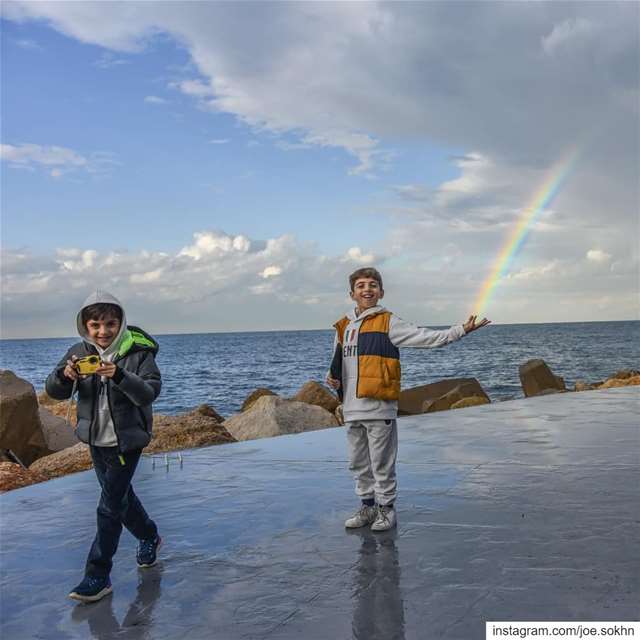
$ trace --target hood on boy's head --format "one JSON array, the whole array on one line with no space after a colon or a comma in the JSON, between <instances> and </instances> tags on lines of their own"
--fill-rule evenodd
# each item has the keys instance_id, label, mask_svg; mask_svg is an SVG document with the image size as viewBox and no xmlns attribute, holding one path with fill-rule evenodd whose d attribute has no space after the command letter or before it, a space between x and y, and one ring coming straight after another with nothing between
<instances>
[{"instance_id":1,"label":"hood on boy's head","mask_svg":"<svg viewBox=\"0 0 640 640\"><path fill-rule=\"evenodd\" d=\"M117 298L108 292L99 289L86 298L77 316L77 329L80 336L87 342L91 344L100 350L98 346L89 339L86 327L82 321L82 312L85 308L98 303L105 303L114 305L120 308L122 315L122 320L119 333L106 351L111 351L113 347L117 347L122 338L123 334L127 331L127 325L125 312L123 306Z\"/></svg>"}]
</instances>

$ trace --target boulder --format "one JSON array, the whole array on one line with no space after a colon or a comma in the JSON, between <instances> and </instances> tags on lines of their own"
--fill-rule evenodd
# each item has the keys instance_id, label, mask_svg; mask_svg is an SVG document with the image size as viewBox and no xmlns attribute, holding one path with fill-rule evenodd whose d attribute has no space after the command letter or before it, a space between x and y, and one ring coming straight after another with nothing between
<instances>
[{"instance_id":1,"label":"boulder","mask_svg":"<svg viewBox=\"0 0 640 640\"><path fill-rule=\"evenodd\" d=\"M265 388L258 388L250 394L244 401L241 407L241 412L247 411L255 402L259 398L266 395L271 396L275 396L275 393L269 389Z\"/></svg>"},{"instance_id":2,"label":"boulder","mask_svg":"<svg viewBox=\"0 0 640 640\"><path fill-rule=\"evenodd\" d=\"M333 414L340 403L336 395L332 393L323 385L315 381L309 381L303 385L297 393L292 399L293 400L319 406Z\"/></svg>"},{"instance_id":3,"label":"boulder","mask_svg":"<svg viewBox=\"0 0 640 640\"><path fill-rule=\"evenodd\" d=\"M9 462L0 462L0 493L27 486L36 483L44 481L48 479L46 476L30 469L26 469L17 463Z\"/></svg>"},{"instance_id":4,"label":"boulder","mask_svg":"<svg viewBox=\"0 0 640 640\"><path fill-rule=\"evenodd\" d=\"M199 408L189 413L175 416L154 415L153 438L144 451L148 453L158 453L188 448L195 448L210 445L227 443L235 441L218 418L202 414Z\"/></svg>"},{"instance_id":5,"label":"boulder","mask_svg":"<svg viewBox=\"0 0 640 640\"><path fill-rule=\"evenodd\" d=\"M50 453L42 432L35 389L30 383L16 376L11 370L1 370L0 375L0 449L9 449L27 466L36 459Z\"/></svg>"},{"instance_id":6,"label":"boulder","mask_svg":"<svg viewBox=\"0 0 640 640\"><path fill-rule=\"evenodd\" d=\"M465 383L458 385L443 395L434 399L425 401L422 407L422 412L427 413L452 409L453 405L466 398L477 397L483 399L486 403L490 403L490 400L477 381L474 383Z\"/></svg>"},{"instance_id":7,"label":"boulder","mask_svg":"<svg viewBox=\"0 0 640 640\"><path fill-rule=\"evenodd\" d=\"M476 378L463 378L461 379L452 379L444 380L434 383L411 388L401 391L398 406L398 411L399 415L415 415L423 412L423 404L428 401L432 401L445 395L458 387L464 386L465 395L471 396L475 395L489 399ZM448 408L457 400L453 400L446 408ZM465 396L461 395L458 400Z\"/></svg>"},{"instance_id":8,"label":"boulder","mask_svg":"<svg viewBox=\"0 0 640 640\"><path fill-rule=\"evenodd\" d=\"M634 377L640 376L640 371L628 369L623 369L625 370L620 370L613 374L609 379L619 379L623 380L628 379Z\"/></svg>"},{"instance_id":9,"label":"boulder","mask_svg":"<svg viewBox=\"0 0 640 640\"><path fill-rule=\"evenodd\" d=\"M459 409L469 407L482 405L491 403L488 399L480 396L469 396L471 397L466 397L454 403L451 407L451 409Z\"/></svg>"},{"instance_id":10,"label":"boulder","mask_svg":"<svg viewBox=\"0 0 640 640\"><path fill-rule=\"evenodd\" d=\"M616 378L611 378L601 384L598 388L603 389L621 387L627 386L640 385L640 375L634 376L622 379Z\"/></svg>"},{"instance_id":11,"label":"boulder","mask_svg":"<svg viewBox=\"0 0 640 640\"><path fill-rule=\"evenodd\" d=\"M224 418L219 414L217 412L214 408L206 404L202 404L197 407L195 411L200 415L213 418L220 423L224 422Z\"/></svg>"},{"instance_id":12,"label":"boulder","mask_svg":"<svg viewBox=\"0 0 640 640\"><path fill-rule=\"evenodd\" d=\"M55 452L73 446L78 443L73 426L66 422L64 418L57 416L45 407L39 406L39 414L42 430L47 447L50 451Z\"/></svg>"},{"instance_id":13,"label":"boulder","mask_svg":"<svg viewBox=\"0 0 640 640\"><path fill-rule=\"evenodd\" d=\"M44 407L53 414L66 420L67 412L69 415L69 421L72 426L76 426L77 416L77 411L76 402L72 401L71 410L68 412L68 401L66 400L60 401L53 399L44 392L41 392L37 397L40 407Z\"/></svg>"},{"instance_id":14,"label":"boulder","mask_svg":"<svg viewBox=\"0 0 640 640\"><path fill-rule=\"evenodd\" d=\"M54 478L86 470L92 467L92 462L88 445L81 442L71 447L41 458L30 465L29 470L39 473L48 479Z\"/></svg>"},{"instance_id":15,"label":"boulder","mask_svg":"<svg viewBox=\"0 0 640 640\"><path fill-rule=\"evenodd\" d=\"M266 395L257 399L250 409L234 416L227 420L224 425L228 431L235 439L240 441L281 435L337 426L338 422L333 415L321 407L291 400L286 400L274 395Z\"/></svg>"},{"instance_id":16,"label":"boulder","mask_svg":"<svg viewBox=\"0 0 640 640\"><path fill-rule=\"evenodd\" d=\"M343 409L343 405L339 404L337 408L335 409L334 416L338 422L338 425L343 426L345 423Z\"/></svg>"},{"instance_id":17,"label":"boulder","mask_svg":"<svg viewBox=\"0 0 640 640\"><path fill-rule=\"evenodd\" d=\"M562 392L566 391L564 380L560 377L553 374L546 363L541 359L533 359L525 363L519 367L519 375L525 397L540 395L550 392L558 391Z\"/></svg>"}]
</instances>

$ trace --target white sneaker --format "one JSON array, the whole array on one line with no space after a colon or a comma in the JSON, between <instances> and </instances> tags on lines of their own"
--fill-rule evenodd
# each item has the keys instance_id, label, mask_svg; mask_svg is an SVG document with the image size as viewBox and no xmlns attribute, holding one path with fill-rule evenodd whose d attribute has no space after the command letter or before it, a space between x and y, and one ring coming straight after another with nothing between
<instances>
[{"instance_id":1,"label":"white sneaker","mask_svg":"<svg viewBox=\"0 0 640 640\"><path fill-rule=\"evenodd\" d=\"M377 516L371 527L371 531L386 531L396 526L396 516L394 508L382 505L377 508Z\"/></svg>"},{"instance_id":2,"label":"white sneaker","mask_svg":"<svg viewBox=\"0 0 640 640\"><path fill-rule=\"evenodd\" d=\"M345 521L345 528L359 528L371 524L377 518L377 510L375 506L369 506L363 504L359 510L352 516Z\"/></svg>"}]
</instances>

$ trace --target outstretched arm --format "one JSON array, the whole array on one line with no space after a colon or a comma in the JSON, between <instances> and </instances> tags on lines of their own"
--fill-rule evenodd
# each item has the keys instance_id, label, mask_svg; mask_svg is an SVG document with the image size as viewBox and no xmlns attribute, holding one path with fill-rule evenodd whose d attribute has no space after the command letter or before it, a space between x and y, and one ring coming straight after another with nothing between
<instances>
[{"instance_id":1,"label":"outstretched arm","mask_svg":"<svg viewBox=\"0 0 640 640\"><path fill-rule=\"evenodd\" d=\"M464 330L466 334L486 326L492 322L484 317L480 322L476 322L477 316L472 314L467 321L463 325Z\"/></svg>"}]
</instances>

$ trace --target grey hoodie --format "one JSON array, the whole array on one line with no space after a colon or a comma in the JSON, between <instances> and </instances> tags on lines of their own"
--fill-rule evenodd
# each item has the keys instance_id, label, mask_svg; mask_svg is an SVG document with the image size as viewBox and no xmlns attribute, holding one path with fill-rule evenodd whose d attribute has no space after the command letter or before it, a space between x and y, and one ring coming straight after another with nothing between
<instances>
[{"instance_id":1,"label":"grey hoodie","mask_svg":"<svg viewBox=\"0 0 640 640\"><path fill-rule=\"evenodd\" d=\"M343 409L345 422L364 420L385 420L397 418L398 402L356 397L356 392L358 373L358 357L357 348L359 331L363 321L367 316L386 311L381 305L366 310L357 316L355 308L346 316L350 320L344 332L345 340L342 351L342 373ZM389 329L389 339L397 347L435 348L457 340L465 335L463 325L455 325L446 330L434 330L417 326L391 314ZM338 341L337 332L334 341L334 353Z\"/></svg>"}]
</instances>

